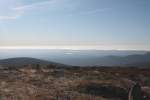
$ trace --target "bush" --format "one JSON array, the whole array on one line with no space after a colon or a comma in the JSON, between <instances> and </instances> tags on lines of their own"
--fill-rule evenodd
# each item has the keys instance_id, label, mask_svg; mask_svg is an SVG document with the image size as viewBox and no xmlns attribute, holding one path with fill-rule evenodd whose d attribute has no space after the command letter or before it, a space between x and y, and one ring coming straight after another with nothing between
<instances>
[{"instance_id":1,"label":"bush","mask_svg":"<svg viewBox=\"0 0 150 100\"><path fill-rule=\"evenodd\" d=\"M114 86L110 84L95 82L87 81L86 81L79 83L77 86L77 90L81 93L83 93L93 95L100 96L108 98L119 98L123 100L127 100L128 96L128 92L123 88Z\"/></svg>"}]
</instances>

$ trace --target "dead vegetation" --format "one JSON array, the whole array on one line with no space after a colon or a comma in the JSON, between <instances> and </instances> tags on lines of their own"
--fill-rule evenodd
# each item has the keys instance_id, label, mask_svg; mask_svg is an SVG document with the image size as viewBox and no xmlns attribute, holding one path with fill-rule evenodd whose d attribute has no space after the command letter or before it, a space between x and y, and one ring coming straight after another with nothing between
<instances>
[{"instance_id":1,"label":"dead vegetation","mask_svg":"<svg viewBox=\"0 0 150 100\"><path fill-rule=\"evenodd\" d=\"M128 98L128 93L131 86L136 82L140 83L142 88L143 94L146 97L142 100L149 100L150 90L150 86L149 82L150 78L150 69L125 68L121 68L95 67L89 67L85 68L77 67L58 67L50 65L48 66L41 66L37 65L35 66L29 65L31 66L22 67L18 69L19 68L9 68L1 69L0 74L0 100L127 100Z\"/></svg>"}]
</instances>

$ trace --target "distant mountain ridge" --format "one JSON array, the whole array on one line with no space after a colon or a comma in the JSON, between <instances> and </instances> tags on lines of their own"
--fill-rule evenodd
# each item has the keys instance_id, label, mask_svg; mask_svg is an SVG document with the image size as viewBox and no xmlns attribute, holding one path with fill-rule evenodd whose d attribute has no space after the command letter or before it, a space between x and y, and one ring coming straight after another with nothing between
<instances>
[{"instance_id":1,"label":"distant mountain ridge","mask_svg":"<svg viewBox=\"0 0 150 100\"><path fill-rule=\"evenodd\" d=\"M66 49L62 50L57 49L53 50L45 49L44 50L34 49L30 50L29 48L28 50L24 49L15 50L9 49L11 50L4 49L0 49L0 59L12 58L21 57L26 57L37 58L42 60L43 59L49 61L56 62L68 65L79 66L92 66L99 65L97 66L106 65L104 66L111 65L118 65L119 61L123 63L119 63L122 64L126 63L120 59L122 59L127 56L130 55L143 55L149 51L140 50L142 51L130 50L64 50Z\"/></svg>"},{"instance_id":2,"label":"distant mountain ridge","mask_svg":"<svg viewBox=\"0 0 150 100\"><path fill-rule=\"evenodd\" d=\"M65 59L66 60L65 67L66 65L81 66L125 66L129 67L127 66L144 67L150 67L150 52L143 54L137 54L125 56L117 56L113 55L101 57L85 58L83 60L82 56L81 58ZM4 59L0 60L0 65L3 66L21 66L30 64L34 64L47 65L51 64L59 66L63 66L65 65L60 63L63 63L55 60L55 62L51 62L50 60L43 60L34 58L26 57L16 57L18 58L14 58ZM57 62L59 63L56 63Z\"/></svg>"},{"instance_id":3,"label":"distant mountain ridge","mask_svg":"<svg viewBox=\"0 0 150 100\"><path fill-rule=\"evenodd\" d=\"M143 66L141 65L146 66L150 66L150 52L149 52L145 54L138 54L125 56L121 57L123 56L107 56L100 58L98 63L99 65L103 65L106 66L104 65L109 66Z\"/></svg>"},{"instance_id":4,"label":"distant mountain ridge","mask_svg":"<svg viewBox=\"0 0 150 100\"><path fill-rule=\"evenodd\" d=\"M124 56L110 55L111 56L97 57L93 57L87 58L89 57L82 59L84 58L74 58L65 60L64 62L66 62L66 64L82 66L150 66L150 52L143 54L136 54Z\"/></svg>"},{"instance_id":5,"label":"distant mountain ridge","mask_svg":"<svg viewBox=\"0 0 150 100\"><path fill-rule=\"evenodd\" d=\"M54 62L43 60L34 58L24 57L15 57L17 58L12 58L4 59L0 60L0 65L3 66L8 66L6 67L13 66L22 66L31 64L32 65L36 64L45 65L53 64L54 65L59 65L59 66L64 64L61 64Z\"/></svg>"}]
</instances>

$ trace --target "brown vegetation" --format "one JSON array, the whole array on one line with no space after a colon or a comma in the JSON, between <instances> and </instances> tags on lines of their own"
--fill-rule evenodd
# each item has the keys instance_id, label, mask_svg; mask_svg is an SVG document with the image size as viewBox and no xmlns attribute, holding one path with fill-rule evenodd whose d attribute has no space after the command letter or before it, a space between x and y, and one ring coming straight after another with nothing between
<instances>
[{"instance_id":1,"label":"brown vegetation","mask_svg":"<svg viewBox=\"0 0 150 100\"><path fill-rule=\"evenodd\" d=\"M144 98L143 100L150 100L148 96L150 95L150 86L149 82L150 78L150 69L125 68L121 68L101 67L88 67L84 68L78 67L57 67L53 65L46 66L34 65L36 66L31 65L19 68L13 68L1 69L0 74L0 100L127 100L128 96L128 93L130 89L134 84L136 82L140 83L141 87L142 87L142 91Z\"/></svg>"}]
</instances>

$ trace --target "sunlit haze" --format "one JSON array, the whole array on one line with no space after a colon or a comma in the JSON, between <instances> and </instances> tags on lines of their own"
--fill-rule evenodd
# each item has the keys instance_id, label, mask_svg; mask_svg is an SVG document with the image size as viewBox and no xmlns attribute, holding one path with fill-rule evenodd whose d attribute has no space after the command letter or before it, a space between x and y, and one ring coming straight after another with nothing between
<instances>
[{"instance_id":1,"label":"sunlit haze","mask_svg":"<svg viewBox=\"0 0 150 100\"><path fill-rule=\"evenodd\" d=\"M44 49L42 50L47 49L61 49L76 50L144 50L149 51L150 49L150 48L140 47L136 48L138 47L133 47L133 46L129 48L129 46L125 47L126 46L102 46L95 45L91 46L1 46L0 49ZM121 49L118 48L122 47L121 48Z\"/></svg>"}]
</instances>

